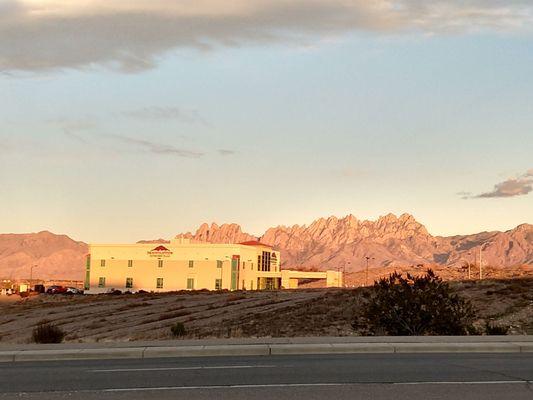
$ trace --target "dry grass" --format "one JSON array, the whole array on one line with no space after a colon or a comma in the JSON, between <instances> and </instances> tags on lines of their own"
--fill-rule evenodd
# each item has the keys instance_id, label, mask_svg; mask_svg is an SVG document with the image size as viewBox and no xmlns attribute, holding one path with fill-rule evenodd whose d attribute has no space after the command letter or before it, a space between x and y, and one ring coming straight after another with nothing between
<instances>
[{"instance_id":1,"label":"dry grass","mask_svg":"<svg viewBox=\"0 0 533 400\"><path fill-rule=\"evenodd\" d=\"M161 294L73 296L38 296L15 302L0 302L0 339L2 343L25 343L30 341L32 330L38 322L45 319L67 332L66 342L87 342L173 339L169 327L181 321L185 325L187 333L186 338L356 335L351 325L369 288L353 289L303 289L294 291L254 292L181 292ZM472 301L478 310L480 328L487 320L493 324L509 326L511 334L533 334L533 278L521 279L454 282L451 287Z\"/></svg>"}]
</instances>

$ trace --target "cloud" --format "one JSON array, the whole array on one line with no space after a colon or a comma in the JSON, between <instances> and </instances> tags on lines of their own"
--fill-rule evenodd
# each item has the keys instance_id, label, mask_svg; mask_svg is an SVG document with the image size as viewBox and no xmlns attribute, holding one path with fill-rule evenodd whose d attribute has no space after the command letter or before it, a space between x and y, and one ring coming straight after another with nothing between
<instances>
[{"instance_id":1,"label":"cloud","mask_svg":"<svg viewBox=\"0 0 533 400\"><path fill-rule=\"evenodd\" d=\"M83 131L92 129L96 127L96 122L92 119L84 118L86 119L79 119L57 118L49 119L45 122L56 125L63 129L67 131Z\"/></svg>"},{"instance_id":2,"label":"cloud","mask_svg":"<svg viewBox=\"0 0 533 400\"><path fill-rule=\"evenodd\" d=\"M138 139L120 135L114 134L110 134L105 136L112 138L121 142L128 145L133 146L137 148L142 151L162 155L169 155L178 157L189 158L198 158L202 157L205 153L181 149L171 145L158 143L154 142L144 139Z\"/></svg>"},{"instance_id":3,"label":"cloud","mask_svg":"<svg viewBox=\"0 0 533 400\"><path fill-rule=\"evenodd\" d=\"M369 176L369 172L365 170L352 168L351 167L347 167L339 170L334 170L333 173L334 176L344 179L355 180L368 177Z\"/></svg>"},{"instance_id":4,"label":"cloud","mask_svg":"<svg viewBox=\"0 0 533 400\"><path fill-rule=\"evenodd\" d=\"M473 196L466 196L462 198L505 198L526 195L533 191L533 169L531 169L522 175L516 178L511 178L499 183L497 183L492 191Z\"/></svg>"},{"instance_id":5,"label":"cloud","mask_svg":"<svg viewBox=\"0 0 533 400\"><path fill-rule=\"evenodd\" d=\"M459 197L460 195L462 199L467 199L471 197L472 195L472 193L467 191L460 191L456 193Z\"/></svg>"},{"instance_id":6,"label":"cloud","mask_svg":"<svg viewBox=\"0 0 533 400\"><path fill-rule=\"evenodd\" d=\"M236 151L227 149L219 149L218 152L220 155L225 156L235 155L236 153Z\"/></svg>"},{"instance_id":7,"label":"cloud","mask_svg":"<svg viewBox=\"0 0 533 400\"><path fill-rule=\"evenodd\" d=\"M208 124L199 114L196 110L187 110L177 107L167 107L153 106L151 107L146 107L134 110L126 111L122 112L122 115L134 118L150 120L177 120L188 123L197 123Z\"/></svg>"},{"instance_id":8,"label":"cloud","mask_svg":"<svg viewBox=\"0 0 533 400\"><path fill-rule=\"evenodd\" d=\"M89 144L88 140L83 136L78 133L85 131L90 130L96 127L96 123L92 120L88 119L76 119L58 118L54 118L46 121L46 122L60 127L65 135L75 140L84 144Z\"/></svg>"},{"instance_id":9,"label":"cloud","mask_svg":"<svg viewBox=\"0 0 533 400\"><path fill-rule=\"evenodd\" d=\"M88 0L82 1L60 0L1 0L0 5L0 71L34 71L105 66L131 72L152 68L161 56L170 51L193 48L203 50L224 46L237 46L248 44L304 42L308 44L354 31L389 33L420 32L426 34L487 31L514 32L531 31L533 24L533 6L529 0L271 0Z\"/></svg>"},{"instance_id":10,"label":"cloud","mask_svg":"<svg viewBox=\"0 0 533 400\"><path fill-rule=\"evenodd\" d=\"M84 144L102 146L99 142L95 142L91 137L109 138L135 148L139 150L155 154L166 155L170 155L187 158L199 158L203 156L203 152L194 151L178 148L172 145L164 144L144 139L133 138L117 134L109 134L93 133L89 136L87 132L98 126L93 119L79 119L57 118L48 120L47 122L58 126L62 129L64 134L69 137Z\"/></svg>"}]
</instances>

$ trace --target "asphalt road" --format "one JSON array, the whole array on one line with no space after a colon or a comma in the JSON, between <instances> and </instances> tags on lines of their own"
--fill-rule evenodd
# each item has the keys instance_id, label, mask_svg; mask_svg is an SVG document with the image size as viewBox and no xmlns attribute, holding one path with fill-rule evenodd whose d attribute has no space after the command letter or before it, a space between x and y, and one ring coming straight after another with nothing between
<instances>
[{"instance_id":1,"label":"asphalt road","mask_svg":"<svg viewBox=\"0 0 533 400\"><path fill-rule=\"evenodd\" d=\"M462 399L499 399L533 399L533 356L526 354L472 354L374 354L299 356L190 358L171 359L113 360L13 363L0 364L0 398L55 399L167 399L330 399L334 400L351 399L395 399Z\"/></svg>"}]
</instances>

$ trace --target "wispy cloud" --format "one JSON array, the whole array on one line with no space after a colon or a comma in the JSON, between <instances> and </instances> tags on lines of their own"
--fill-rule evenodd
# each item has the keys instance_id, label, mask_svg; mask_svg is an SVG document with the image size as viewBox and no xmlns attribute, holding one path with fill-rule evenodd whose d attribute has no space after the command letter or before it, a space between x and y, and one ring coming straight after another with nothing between
<instances>
[{"instance_id":1,"label":"wispy cloud","mask_svg":"<svg viewBox=\"0 0 533 400\"><path fill-rule=\"evenodd\" d=\"M526 195L533 191L533 169L530 169L525 173L515 178L511 178L499 183L497 183L492 191L483 193L476 195L472 195L466 192L463 196L464 199L481 198L506 198Z\"/></svg>"},{"instance_id":2,"label":"wispy cloud","mask_svg":"<svg viewBox=\"0 0 533 400\"><path fill-rule=\"evenodd\" d=\"M235 155L236 153L236 151L227 149L220 149L219 148L218 153L223 156L228 156Z\"/></svg>"},{"instance_id":3,"label":"wispy cloud","mask_svg":"<svg viewBox=\"0 0 533 400\"><path fill-rule=\"evenodd\" d=\"M57 125L62 128L73 131L81 131L91 129L96 127L96 122L91 118L70 119L66 118L54 118L46 121L52 124Z\"/></svg>"},{"instance_id":4,"label":"wispy cloud","mask_svg":"<svg viewBox=\"0 0 533 400\"><path fill-rule=\"evenodd\" d=\"M69 137L84 144L107 148L102 143L102 139L111 139L117 142L128 145L130 148L149 153L187 158L199 158L205 155L205 152L196 151L180 148L170 144L166 144L146 139L135 138L118 134L111 134L92 132L93 128L99 127L94 119L78 119L56 118L50 119L46 122L56 125L62 129L64 134Z\"/></svg>"},{"instance_id":5,"label":"wispy cloud","mask_svg":"<svg viewBox=\"0 0 533 400\"><path fill-rule=\"evenodd\" d=\"M455 194L461 197L461 198L466 199L470 198L472 195L472 193L467 191L460 191Z\"/></svg>"},{"instance_id":6,"label":"wispy cloud","mask_svg":"<svg viewBox=\"0 0 533 400\"><path fill-rule=\"evenodd\" d=\"M207 123L203 117L195 110L188 110L177 107L171 107L151 106L122 112L122 115L128 117L149 120L176 120L187 123L201 123L207 126Z\"/></svg>"},{"instance_id":7,"label":"wispy cloud","mask_svg":"<svg viewBox=\"0 0 533 400\"><path fill-rule=\"evenodd\" d=\"M320 0L199 0L90 0L82 1L60 0L1 0L0 8L0 71L35 71L68 68L81 68L106 65L128 72L143 70L153 67L161 55L173 50L183 48L211 49L217 47L270 42L313 43L349 32L360 31L391 34L409 32L428 34L475 32L531 32L533 25L533 4L528 0Z\"/></svg>"},{"instance_id":8,"label":"wispy cloud","mask_svg":"<svg viewBox=\"0 0 533 400\"><path fill-rule=\"evenodd\" d=\"M57 126L61 128L65 135L85 144L89 143L85 137L78 133L85 131L90 130L96 127L97 125L94 120L86 118L82 119L55 118L54 118L47 121L49 123Z\"/></svg>"},{"instance_id":9,"label":"wispy cloud","mask_svg":"<svg viewBox=\"0 0 533 400\"><path fill-rule=\"evenodd\" d=\"M167 155L186 158L199 158L205 155L203 152L194 151L178 148L172 145L159 143L144 139L133 138L116 134L110 134L106 136L123 143L137 148L142 151L162 155Z\"/></svg>"}]
</instances>

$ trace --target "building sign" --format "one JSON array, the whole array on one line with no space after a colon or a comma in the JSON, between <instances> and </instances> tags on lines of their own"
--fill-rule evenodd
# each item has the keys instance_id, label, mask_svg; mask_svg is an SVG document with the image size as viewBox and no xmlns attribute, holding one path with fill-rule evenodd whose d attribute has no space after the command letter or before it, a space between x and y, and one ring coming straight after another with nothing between
<instances>
[{"instance_id":1,"label":"building sign","mask_svg":"<svg viewBox=\"0 0 533 400\"><path fill-rule=\"evenodd\" d=\"M152 250L147 252L150 257L169 257L174 253L164 246L163 247L162 245L157 247Z\"/></svg>"}]
</instances>

